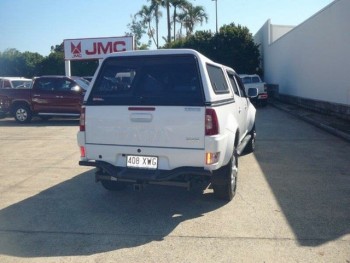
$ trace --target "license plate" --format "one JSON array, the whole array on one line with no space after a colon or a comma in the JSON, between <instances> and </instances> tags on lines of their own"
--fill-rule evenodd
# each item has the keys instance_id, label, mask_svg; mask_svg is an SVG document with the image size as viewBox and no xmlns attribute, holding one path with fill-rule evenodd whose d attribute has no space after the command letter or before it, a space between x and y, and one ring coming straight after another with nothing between
<instances>
[{"instance_id":1,"label":"license plate","mask_svg":"<svg viewBox=\"0 0 350 263\"><path fill-rule=\"evenodd\" d=\"M157 169L158 165L158 157L146 156L138 156L128 155L127 158L127 167L135 168L152 169Z\"/></svg>"}]
</instances>

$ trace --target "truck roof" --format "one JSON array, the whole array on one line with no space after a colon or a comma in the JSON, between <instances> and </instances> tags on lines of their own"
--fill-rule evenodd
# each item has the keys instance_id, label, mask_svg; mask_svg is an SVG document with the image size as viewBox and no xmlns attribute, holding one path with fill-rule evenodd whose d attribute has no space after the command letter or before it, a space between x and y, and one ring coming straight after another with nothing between
<instances>
[{"instance_id":1,"label":"truck roof","mask_svg":"<svg viewBox=\"0 0 350 263\"><path fill-rule=\"evenodd\" d=\"M134 56L138 56L142 55L146 56L159 55L172 55L191 54L201 58L202 60L213 63L214 63L218 64L197 51L192 49L160 49L156 50L140 50L128 51L112 53L112 54L107 57L113 57Z\"/></svg>"}]
</instances>

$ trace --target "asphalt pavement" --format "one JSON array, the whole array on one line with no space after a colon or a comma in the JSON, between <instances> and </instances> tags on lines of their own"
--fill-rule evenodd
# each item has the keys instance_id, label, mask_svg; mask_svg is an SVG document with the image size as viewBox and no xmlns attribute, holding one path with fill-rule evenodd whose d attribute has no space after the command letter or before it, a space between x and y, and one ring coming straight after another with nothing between
<instances>
[{"instance_id":1,"label":"asphalt pavement","mask_svg":"<svg viewBox=\"0 0 350 263\"><path fill-rule=\"evenodd\" d=\"M333 115L321 113L294 105L281 102L281 101L275 100L269 104L277 108L295 116L315 126L324 130L345 140L350 142L350 121L345 120Z\"/></svg>"},{"instance_id":2,"label":"asphalt pavement","mask_svg":"<svg viewBox=\"0 0 350 263\"><path fill-rule=\"evenodd\" d=\"M350 181L349 166L350 144L289 114L269 106L257 109L257 133L256 152L239 157L239 173L236 197L229 203L217 200L208 186L199 184L191 191L173 187L148 186L141 192L134 192L131 187L122 192L109 192L94 182L94 168L78 166L79 150L76 140L79 121L53 119L46 122L36 119L30 124L20 125L10 118L0 120L0 263L97 262L237 262L350 262Z\"/></svg>"}]
</instances>

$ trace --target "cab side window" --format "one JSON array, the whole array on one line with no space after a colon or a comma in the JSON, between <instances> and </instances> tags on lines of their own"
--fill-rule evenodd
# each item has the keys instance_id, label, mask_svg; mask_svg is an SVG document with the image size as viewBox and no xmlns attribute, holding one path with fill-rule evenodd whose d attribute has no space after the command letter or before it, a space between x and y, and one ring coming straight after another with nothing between
<instances>
[{"instance_id":1,"label":"cab side window","mask_svg":"<svg viewBox=\"0 0 350 263\"><path fill-rule=\"evenodd\" d=\"M220 94L229 93L229 91L226 80L225 79L224 73L221 68L213 65L207 64L207 69L211 83L212 86L215 93L216 94Z\"/></svg>"},{"instance_id":2,"label":"cab side window","mask_svg":"<svg viewBox=\"0 0 350 263\"><path fill-rule=\"evenodd\" d=\"M237 96L240 96L237 85L236 84L234 77L234 74L230 72L227 72L230 82L234 92Z\"/></svg>"},{"instance_id":3,"label":"cab side window","mask_svg":"<svg viewBox=\"0 0 350 263\"><path fill-rule=\"evenodd\" d=\"M35 89L37 89L43 91L54 91L55 89L55 81L53 79L43 78L35 81Z\"/></svg>"},{"instance_id":4,"label":"cab side window","mask_svg":"<svg viewBox=\"0 0 350 263\"><path fill-rule=\"evenodd\" d=\"M4 85L2 86L6 89L10 89L11 88L11 84L9 80L4 80Z\"/></svg>"},{"instance_id":5,"label":"cab side window","mask_svg":"<svg viewBox=\"0 0 350 263\"><path fill-rule=\"evenodd\" d=\"M71 91L71 87L72 89L75 85L75 83L67 79L57 79L56 81L55 90L58 91Z\"/></svg>"},{"instance_id":6,"label":"cab side window","mask_svg":"<svg viewBox=\"0 0 350 263\"><path fill-rule=\"evenodd\" d=\"M235 78L239 88L240 92L240 96L243 97L247 97L245 90L244 84L243 83L239 76L235 75Z\"/></svg>"}]
</instances>

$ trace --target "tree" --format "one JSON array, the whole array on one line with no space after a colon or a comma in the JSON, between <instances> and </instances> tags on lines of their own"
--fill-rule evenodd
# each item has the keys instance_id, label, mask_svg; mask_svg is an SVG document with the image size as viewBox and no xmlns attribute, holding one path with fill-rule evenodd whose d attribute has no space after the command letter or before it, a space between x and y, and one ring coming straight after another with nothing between
<instances>
[{"instance_id":1,"label":"tree","mask_svg":"<svg viewBox=\"0 0 350 263\"><path fill-rule=\"evenodd\" d=\"M163 4L165 5L167 14L167 42L170 43L171 41L171 28L170 11L170 0L164 0Z\"/></svg>"},{"instance_id":2,"label":"tree","mask_svg":"<svg viewBox=\"0 0 350 263\"><path fill-rule=\"evenodd\" d=\"M186 29L186 35L188 36L192 34L196 25L197 25L199 22L201 26L205 20L206 23L208 20L208 15L206 14L203 6L194 6L190 3L186 4L183 9L184 10L180 17L182 21L183 25Z\"/></svg>"},{"instance_id":3,"label":"tree","mask_svg":"<svg viewBox=\"0 0 350 263\"><path fill-rule=\"evenodd\" d=\"M162 15L161 11L159 9L162 5L162 0L149 0L147 1L151 1L150 9L152 13L154 18L155 18L156 30L155 28L156 34L156 47L159 48L159 20Z\"/></svg>"},{"instance_id":4,"label":"tree","mask_svg":"<svg viewBox=\"0 0 350 263\"><path fill-rule=\"evenodd\" d=\"M38 75L65 75L64 52L51 52L48 56L44 58L42 62L38 65L40 74Z\"/></svg>"},{"instance_id":5,"label":"tree","mask_svg":"<svg viewBox=\"0 0 350 263\"><path fill-rule=\"evenodd\" d=\"M210 31L197 31L195 34L190 36L185 39L179 39L165 46L167 48L189 48L194 49L202 53L214 61L224 64L233 68L239 73L249 73L247 74L257 73L260 64L259 62L260 56L258 46L254 42L252 35L247 27L237 26L233 23L220 27L219 33L215 34Z\"/></svg>"},{"instance_id":6,"label":"tree","mask_svg":"<svg viewBox=\"0 0 350 263\"><path fill-rule=\"evenodd\" d=\"M150 40L147 44L141 43L141 39L144 34L145 34L148 27L146 24L141 21L137 21L135 17L136 16L132 17L132 22L127 25L130 31L125 33L128 36L134 36L136 47L138 49L148 49L151 43L151 41Z\"/></svg>"},{"instance_id":7,"label":"tree","mask_svg":"<svg viewBox=\"0 0 350 263\"><path fill-rule=\"evenodd\" d=\"M141 9L138 13L136 13L134 17L140 17L141 19L141 25L147 27L148 29L148 35L150 39L152 39L157 48L158 48L159 45L158 40L158 27L156 24L156 31L152 26L152 22L154 17L155 19L155 13L151 6L149 7L145 5L143 5ZM162 14L158 12L157 11L159 17ZM156 18L156 23L157 25L158 18ZM156 32L156 38L155 35L155 30Z\"/></svg>"},{"instance_id":8,"label":"tree","mask_svg":"<svg viewBox=\"0 0 350 263\"><path fill-rule=\"evenodd\" d=\"M37 53L27 52L22 53L15 49L8 49L1 53L0 54L0 76L21 76L30 78L38 74L38 64L43 60L43 56Z\"/></svg>"},{"instance_id":9,"label":"tree","mask_svg":"<svg viewBox=\"0 0 350 263\"><path fill-rule=\"evenodd\" d=\"M148 28L148 35L150 39L152 39L157 48L159 48L159 23L162 16L161 8L165 8L166 10L167 37L163 37L166 43L170 43L173 39L176 40L176 23L180 23L180 34L181 36L182 27L185 27L187 36L191 35L194 31L194 29L198 24L202 24L208 21L208 16L205 12L203 6L195 6L191 4L188 0L147 0L150 2L150 6L144 5L142 6L141 10L134 15L134 19L132 21L128 26L133 26L139 23L144 29ZM174 35L172 39L172 36L172 23L174 26ZM182 12L179 15L177 11L181 8ZM173 7L173 15L171 18L171 10ZM140 18L141 20L137 22L136 18ZM153 23L155 26L153 29Z\"/></svg>"},{"instance_id":10,"label":"tree","mask_svg":"<svg viewBox=\"0 0 350 263\"><path fill-rule=\"evenodd\" d=\"M22 75L30 78L34 76L38 76L40 72L39 69L38 65L44 60L44 57L41 55L37 53L34 53L26 51L22 55L24 59L26 65L26 69L23 73Z\"/></svg>"},{"instance_id":11,"label":"tree","mask_svg":"<svg viewBox=\"0 0 350 263\"><path fill-rule=\"evenodd\" d=\"M176 40L176 24L179 20L179 16L177 12L178 7L179 8L183 10L189 3L187 0L172 0L170 1L173 7L173 27L174 25L173 34L173 39Z\"/></svg>"}]
</instances>

